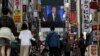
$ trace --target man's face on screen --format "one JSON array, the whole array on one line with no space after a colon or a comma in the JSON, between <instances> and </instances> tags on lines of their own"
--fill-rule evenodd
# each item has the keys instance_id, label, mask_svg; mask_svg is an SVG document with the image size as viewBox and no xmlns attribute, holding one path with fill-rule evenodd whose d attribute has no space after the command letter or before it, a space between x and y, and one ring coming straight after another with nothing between
<instances>
[{"instance_id":1,"label":"man's face on screen","mask_svg":"<svg viewBox=\"0 0 100 56\"><path fill-rule=\"evenodd\" d=\"M52 7L52 13L56 13L56 7Z\"/></svg>"}]
</instances>

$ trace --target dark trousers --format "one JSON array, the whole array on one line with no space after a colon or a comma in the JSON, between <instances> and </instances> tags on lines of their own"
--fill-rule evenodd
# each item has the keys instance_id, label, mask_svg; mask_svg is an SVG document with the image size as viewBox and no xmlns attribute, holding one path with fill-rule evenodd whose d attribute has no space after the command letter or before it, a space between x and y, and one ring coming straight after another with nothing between
<instances>
[{"instance_id":1,"label":"dark trousers","mask_svg":"<svg viewBox=\"0 0 100 56\"><path fill-rule=\"evenodd\" d=\"M70 56L70 52L65 52L65 56Z\"/></svg>"},{"instance_id":2,"label":"dark trousers","mask_svg":"<svg viewBox=\"0 0 100 56\"><path fill-rule=\"evenodd\" d=\"M60 53L58 52L60 52L58 47L49 47L49 56L60 56Z\"/></svg>"},{"instance_id":3,"label":"dark trousers","mask_svg":"<svg viewBox=\"0 0 100 56\"><path fill-rule=\"evenodd\" d=\"M16 48L11 48L11 55L9 56L18 56L18 54L16 50Z\"/></svg>"},{"instance_id":4,"label":"dark trousers","mask_svg":"<svg viewBox=\"0 0 100 56\"><path fill-rule=\"evenodd\" d=\"M81 53L81 56L85 56L85 49L80 48L82 49L80 49Z\"/></svg>"}]
</instances>

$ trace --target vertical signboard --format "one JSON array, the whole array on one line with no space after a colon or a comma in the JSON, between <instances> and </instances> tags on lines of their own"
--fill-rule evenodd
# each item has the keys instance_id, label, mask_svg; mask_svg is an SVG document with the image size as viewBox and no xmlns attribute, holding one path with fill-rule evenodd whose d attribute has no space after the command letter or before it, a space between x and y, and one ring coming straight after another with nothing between
<instances>
[{"instance_id":1,"label":"vertical signboard","mask_svg":"<svg viewBox=\"0 0 100 56\"><path fill-rule=\"evenodd\" d=\"M83 0L82 5L82 22L83 28L83 32L90 32L90 11L89 4L89 0Z\"/></svg>"},{"instance_id":2,"label":"vertical signboard","mask_svg":"<svg viewBox=\"0 0 100 56\"><path fill-rule=\"evenodd\" d=\"M15 22L21 22L21 0L14 0L14 5L13 14L13 18Z\"/></svg>"},{"instance_id":3,"label":"vertical signboard","mask_svg":"<svg viewBox=\"0 0 100 56\"><path fill-rule=\"evenodd\" d=\"M76 13L76 0L70 0L71 3L69 16L70 20L71 28L71 32L74 33L75 32L76 34L77 30L77 26L76 23L77 25Z\"/></svg>"}]
</instances>

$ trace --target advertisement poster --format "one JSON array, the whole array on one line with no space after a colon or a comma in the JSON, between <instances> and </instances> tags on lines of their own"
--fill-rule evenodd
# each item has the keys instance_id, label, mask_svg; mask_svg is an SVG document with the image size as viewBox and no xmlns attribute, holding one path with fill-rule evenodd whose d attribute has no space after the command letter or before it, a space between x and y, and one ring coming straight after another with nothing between
<instances>
[{"instance_id":1,"label":"advertisement poster","mask_svg":"<svg viewBox=\"0 0 100 56\"><path fill-rule=\"evenodd\" d=\"M98 49L97 45L91 45L90 48L90 56L98 56Z\"/></svg>"},{"instance_id":2,"label":"advertisement poster","mask_svg":"<svg viewBox=\"0 0 100 56\"><path fill-rule=\"evenodd\" d=\"M14 6L13 13L13 17L15 22L21 22L21 0L14 0Z\"/></svg>"}]
</instances>

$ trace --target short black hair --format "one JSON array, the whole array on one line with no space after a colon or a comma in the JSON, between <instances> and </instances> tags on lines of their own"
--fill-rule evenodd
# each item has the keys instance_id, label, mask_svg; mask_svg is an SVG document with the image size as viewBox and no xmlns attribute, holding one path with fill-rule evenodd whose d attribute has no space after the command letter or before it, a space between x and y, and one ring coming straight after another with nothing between
<instances>
[{"instance_id":1,"label":"short black hair","mask_svg":"<svg viewBox=\"0 0 100 56\"><path fill-rule=\"evenodd\" d=\"M80 36L82 39L84 37L83 33L81 33Z\"/></svg>"},{"instance_id":2,"label":"short black hair","mask_svg":"<svg viewBox=\"0 0 100 56\"><path fill-rule=\"evenodd\" d=\"M2 8L2 11L3 15L7 15L9 13L9 9L7 8Z\"/></svg>"},{"instance_id":3,"label":"short black hair","mask_svg":"<svg viewBox=\"0 0 100 56\"><path fill-rule=\"evenodd\" d=\"M56 6L52 6L51 8L58 8Z\"/></svg>"},{"instance_id":4,"label":"short black hair","mask_svg":"<svg viewBox=\"0 0 100 56\"><path fill-rule=\"evenodd\" d=\"M27 24L25 23L23 23L21 29L23 30L27 30L28 28Z\"/></svg>"},{"instance_id":5,"label":"short black hair","mask_svg":"<svg viewBox=\"0 0 100 56\"><path fill-rule=\"evenodd\" d=\"M50 30L53 31L55 30L55 27L50 27Z\"/></svg>"}]
</instances>

